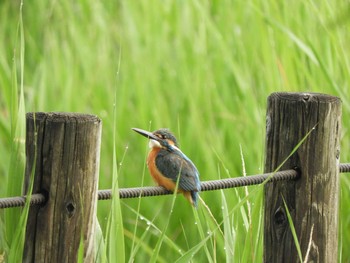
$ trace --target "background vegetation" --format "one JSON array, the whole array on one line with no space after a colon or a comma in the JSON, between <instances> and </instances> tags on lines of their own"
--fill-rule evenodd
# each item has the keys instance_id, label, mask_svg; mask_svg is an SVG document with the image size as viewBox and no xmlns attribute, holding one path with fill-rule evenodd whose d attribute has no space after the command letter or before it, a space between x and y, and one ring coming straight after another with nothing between
<instances>
[{"instance_id":1,"label":"background vegetation","mask_svg":"<svg viewBox=\"0 0 350 263\"><path fill-rule=\"evenodd\" d=\"M342 153L341 162L349 162L350 114L349 94L350 66L349 2L344 0L330 1L323 0L267 1L258 0L240 1L171 1L142 0L138 1L23 1L0 1L0 153L0 198L21 193L24 157L24 113L32 111L59 111L92 113L103 119L103 130L99 189L111 188L113 177L117 178L119 187L133 187L153 184L145 165L148 144L145 139L131 131L132 127L154 130L161 127L168 127L178 136L182 149L198 167L203 181L207 180L261 173L263 169L266 99L271 92L281 91L325 93L341 97L343 102ZM261 187L201 193L202 197L212 214L201 203L197 215L183 197L179 196L173 205L173 196L145 198L141 200L122 200L113 205L109 200L98 203L98 216L104 235L110 234L107 243L107 254L111 261L145 261L159 248L158 262L187 261L190 257L195 262L217 261L260 262L262 255L262 222ZM350 181L347 175L341 174L340 243L341 261L350 260L350 251L342 246L350 243ZM10 251L14 246L14 231L19 223L19 210L0 210L0 254ZM117 210L120 203L122 230L108 227L111 205ZM1 223L12 220L12 225Z\"/></svg>"}]
</instances>

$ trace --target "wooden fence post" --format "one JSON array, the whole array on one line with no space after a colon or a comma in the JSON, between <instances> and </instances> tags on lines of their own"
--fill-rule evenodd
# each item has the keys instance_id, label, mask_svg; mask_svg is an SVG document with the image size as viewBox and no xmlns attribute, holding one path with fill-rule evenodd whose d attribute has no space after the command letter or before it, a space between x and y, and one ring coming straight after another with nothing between
<instances>
[{"instance_id":1,"label":"wooden fence post","mask_svg":"<svg viewBox=\"0 0 350 263\"><path fill-rule=\"evenodd\" d=\"M307 262L337 262L338 250L338 221L339 169L341 110L341 102L339 98L322 94L310 93L272 93L268 99L266 134L266 149L265 172L273 172L288 156L309 131L312 131L300 147L284 164L281 169L297 168L301 174L300 179L294 182L288 181L277 182L265 185L264 246L264 262L300 262L295 243L292 234L283 200L285 201L293 221L303 260Z\"/></svg>"},{"instance_id":2,"label":"wooden fence post","mask_svg":"<svg viewBox=\"0 0 350 263\"><path fill-rule=\"evenodd\" d=\"M25 191L28 191L28 184L31 173L34 168L34 178L33 193L41 192L47 195L48 200L43 207L32 207L29 212L26 233L26 238L23 258L23 262L77 262L79 249L83 251L84 262L94 262L94 233L96 220L97 193L101 131L102 122L96 116L70 113L28 113L26 123L26 182Z\"/></svg>"}]
</instances>

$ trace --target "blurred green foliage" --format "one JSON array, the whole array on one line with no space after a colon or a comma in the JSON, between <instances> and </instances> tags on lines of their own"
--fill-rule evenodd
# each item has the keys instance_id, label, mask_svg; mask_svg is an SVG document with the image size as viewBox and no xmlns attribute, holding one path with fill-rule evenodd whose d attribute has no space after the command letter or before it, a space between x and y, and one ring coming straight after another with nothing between
<instances>
[{"instance_id":1,"label":"blurred green foliage","mask_svg":"<svg viewBox=\"0 0 350 263\"><path fill-rule=\"evenodd\" d=\"M15 84L19 85L22 72L25 111L57 111L90 113L98 115L103 121L103 129L99 188L112 188L113 160L113 149L115 145L119 188L154 185L144 165L147 151L147 141L131 131L132 127L153 130L167 126L178 136L181 148L193 161L199 169L202 181L242 175L241 145L247 174L255 174L263 172L266 97L272 92L281 91L325 93L341 97L343 101L342 162L349 161L349 96L350 64L349 1L264 1L260 0L238 1L177 1L173 0L109 1L23 1L24 57L21 61L18 27L20 14L20 0L0 1L0 116L0 181L0 197L7 196L7 186L12 179L9 166L11 156L14 109L18 99L13 93ZM159 252L159 261L174 261L183 253L201 242L202 238L195 224L192 209L180 195L177 199L169 219L172 196L121 201L125 241L125 259L135 255L135 262L149 258L160 234L153 227L148 235L144 234L150 222L161 230L169 221L165 242ZM197 262L235 258L247 262L254 260L261 261L261 188L249 199L254 213L248 215L249 205L244 203L230 215L230 220L222 216L246 196L243 189L223 191L211 192L201 194L217 221L226 220L225 239L217 232L210 239L206 253L197 253L193 260ZM350 207L349 178L342 174L341 210L341 244L349 244ZM111 202L101 201L98 208L98 215L101 226L105 231ZM350 252L341 247L342 260L350 260ZM231 253L226 251L227 237L234 242ZM203 219L211 218L202 206L199 216ZM215 229L212 225L203 225L202 229ZM138 239L138 253L133 253ZM25 66L21 72L21 63Z\"/></svg>"}]
</instances>

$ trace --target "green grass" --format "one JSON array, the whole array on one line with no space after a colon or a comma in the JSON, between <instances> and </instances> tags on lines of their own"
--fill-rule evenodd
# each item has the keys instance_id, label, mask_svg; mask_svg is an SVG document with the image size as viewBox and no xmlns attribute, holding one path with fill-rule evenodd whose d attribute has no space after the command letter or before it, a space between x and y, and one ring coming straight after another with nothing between
<instances>
[{"instance_id":1,"label":"green grass","mask_svg":"<svg viewBox=\"0 0 350 263\"><path fill-rule=\"evenodd\" d=\"M246 175L263 172L266 97L274 91L317 92L331 94L342 98L343 104L341 162L350 162L349 150L350 104L348 99L350 74L349 4L346 0L330 1L227 1L169 1L142 0L133 1L23 1L23 32L20 28L20 0L0 3L0 81L0 175L0 197L21 193L24 154L23 143L24 111L64 111L97 114L103 121L103 126L99 189L154 185L145 166L147 141L131 131L132 127L154 130L161 127L167 127L174 131L179 139L181 148L193 161L199 169L202 181L243 175L240 146L243 152ZM262 195L258 185L246 189L237 189L200 193L208 208L200 203L197 215L182 196L177 197L171 212L172 196L157 197L129 200L99 201L98 216L106 245L103 251L110 261L148 261L160 240L158 261L229 262L233 259L243 262L262 261ZM350 260L350 252L345 248L350 242L350 199L348 174L341 176L340 235L340 252L343 262ZM11 226L0 224L0 254L14 243L2 232L13 234ZM0 210L0 223L10 216L14 228L19 221L19 210Z\"/></svg>"}]
</instances>

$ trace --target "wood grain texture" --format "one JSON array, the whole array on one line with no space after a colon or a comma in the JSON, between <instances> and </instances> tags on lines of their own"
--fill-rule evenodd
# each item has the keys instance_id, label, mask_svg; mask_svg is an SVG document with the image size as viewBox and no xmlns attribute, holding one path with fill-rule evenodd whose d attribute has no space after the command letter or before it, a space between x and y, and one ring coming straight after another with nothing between
<instances>
[{"instance_id":1,"label":"wood grain texture","mask_svg":"<svg viewBox=\"0 0 350 263\"><path fill-rule=\"evenodd\" d=\"M339 169L341 110L341 102L339 98L321 94L309 93L273 93L268 99L266 133L266 147L265 172L273 172L288 156L308 132L312 130L309 136L293 155L286 161L281 170L297 167L301 174L301 178L293 182L278 182L265 185L264 246L264 262L300 262L291 232L283 202L284 197L293 220L296 232L301 249L303 260L307 257L307 262L337 262L338 250L338 214L339 182Z\"/></svg>"},{"instance_id":2,"label":"wood grain texture","mask_svg":"<svg viewBox=\"0 0 350 263\"><path fill-rule=\"evenodd\" d=\"M25 191L27 191L30 175L33 168L35 175L33 193L41 192L47 195L48 200L43 207L32 207L29 212L24 253L24 262L76 262L80 243L83 239L84 257L84 262L93 262L94 256L93 245L96 213L99 160L102 122L97 117L92 115L65 113L27 113L26 154L26 176Z\"/></svg>"}]
</instances>

